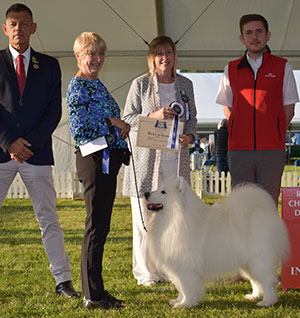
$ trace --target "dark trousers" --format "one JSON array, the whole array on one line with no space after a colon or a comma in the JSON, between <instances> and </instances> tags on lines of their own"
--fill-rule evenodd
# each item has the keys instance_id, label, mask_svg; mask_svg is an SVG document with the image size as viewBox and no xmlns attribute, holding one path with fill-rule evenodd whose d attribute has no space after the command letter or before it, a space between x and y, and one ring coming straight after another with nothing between
<instances>
[{"instance_id":1,"label":"dark trousers","mask_svg":"<svg viewBox=\"0 0 300 318\"><path fill-rule=\"evenodd\" d=\"M110 161L110 169L109 174L102 174L102 150L82 158L79 149L76 153L76 164L78 176L84 187L84 196L86 208L85 232L82 245L81 268L82 292L86 299L99 300L104 296L104 289L102 277L102 262L105 242L109 231L113 204L115 197L117 179L117 175L121 166L121 157L117 151L111 150Z\"/></svg>"},{"instance_id":2,"label":"dark trousers","mask_svg":"<svg viewBox=\"0 0 300 318\"><path fill-rule=\"evenodd\" d=\"M225 173L225 178L227 175L227 173L229 169L228 168L228 161L227 156L225 157L220 156L216 156L216 162L218 170L219 176L221 176L221 172L224 171Z\"/></svg>"},{"instance_id":3,"label":"dark trousers","mask_svg":"<svg viewBox=\"0 0 300 318\"><path fill-rule=\"evenodd\" d=\"M229 169L232 179L233 186L236 186L240 183L250 182L259 184L269 192L273 198L276 204L278 204L278 198L280 193L281 179L283 172L286 158L286 154L285 150L273 150L245 151L241 150L241 151L234 150L228 152L228 157Z\"/></svg>"}]
</instances>

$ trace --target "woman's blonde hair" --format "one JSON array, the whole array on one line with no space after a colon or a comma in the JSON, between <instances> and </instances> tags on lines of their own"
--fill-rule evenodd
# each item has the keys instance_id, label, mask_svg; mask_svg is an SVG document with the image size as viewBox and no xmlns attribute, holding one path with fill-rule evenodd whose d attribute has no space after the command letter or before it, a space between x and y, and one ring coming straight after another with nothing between
<instances>
[{"instance_id":1,"label":"woman's blonde hair","mask_svg":"<svg viewBox=\"0 0 300 318\"><path fill-rule=\"evenodd\" d=\"M151 41L148 51L147 59L148 63L148 67L149 69L148 73L151 77L155 72L155 65L154 60L156 55L157 56L158 55L158 51L163 47L170 46L173 51L174 55L173 75L174 77L176 73L177 63L177 54L176 47L174 43L170 37L166 36L158 36Z\"/></svg>"},{"instance_id":2,"label":"woman's blonde hair","mask_svg":"<svg viewBox=\"0 0 300 318\"><path fill-rule=\"evenodd\" d=\"M74 43L73 50L75 54L76 57L81 56L88 53L91 50L96 50L105 53L107 49L105 41L96 33L94 32L82 32L76 39Z\"/></svg>"}]
</instances>

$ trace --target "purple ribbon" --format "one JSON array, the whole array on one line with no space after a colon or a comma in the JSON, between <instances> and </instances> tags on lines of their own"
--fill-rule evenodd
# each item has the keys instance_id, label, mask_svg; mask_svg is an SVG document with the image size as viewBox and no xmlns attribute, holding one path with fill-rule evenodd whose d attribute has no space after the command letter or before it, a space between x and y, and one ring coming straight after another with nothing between
<instances>
[{"instance_id":1,"label":"purple ribbon","mask_svg":"<svg viewBox=\"0 0 300 318\"><path fill-rule=\"evenodd\" d=\"M176 146L177 141L178 127L178 115L175 115L174 118L174 125L173 129L172 138L171 149L177 149Z\"/></svg>"},{"instance_id":2,"label":"purple ribbon","mask_svg":"<svg viewBox=\"0 0 300 318\"><path fill-rule=\"evenodd\" d=\"M104 148L103 151L102 168L102 173L105 174L109 174L109 165L110 151L108 147L106 148Z\"/></svg>"}]
</instances>

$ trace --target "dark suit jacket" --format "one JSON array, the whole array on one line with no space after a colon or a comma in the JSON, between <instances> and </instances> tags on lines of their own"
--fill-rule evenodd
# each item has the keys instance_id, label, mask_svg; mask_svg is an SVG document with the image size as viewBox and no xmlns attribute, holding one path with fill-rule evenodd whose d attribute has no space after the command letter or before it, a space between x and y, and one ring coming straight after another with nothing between
<instances>
[{"instance_id":1,"label":"dark suit jacket","mask_svg":"<svg viewBox=\"0 0 300 318\"><path fill-rule=\"evenodd\" d=\"M0 51L0 163L9 161L10 157L7 151L8 147L18 138L21 137L29 141L33 145L29 148L35 154L26 162L36 165L54 165L51 135L59 123L61 116L61 73L58 61L54 58L31 50L31 58L23 94L20 98L17 79L11 55L8 48ZM35 59L36 63L32 63Z\"/></svg>"}]
</instances>

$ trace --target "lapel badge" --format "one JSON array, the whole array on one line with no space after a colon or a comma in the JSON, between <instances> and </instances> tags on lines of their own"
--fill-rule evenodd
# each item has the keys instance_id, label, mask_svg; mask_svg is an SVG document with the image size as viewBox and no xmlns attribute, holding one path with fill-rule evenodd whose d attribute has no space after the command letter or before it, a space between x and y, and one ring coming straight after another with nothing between
<instances>
[{"instance_id":1,"label":"lapel badge","mask_svg":"<svg viewBox=\"0 0 300 318\"><path fill-rule=\"evenodd\" d=\"M39 60L38 62L35 56L32 56L33 68L35 69L39 69L39 64L38 66L39 62Z\"/></svg>"}]
</instances>

